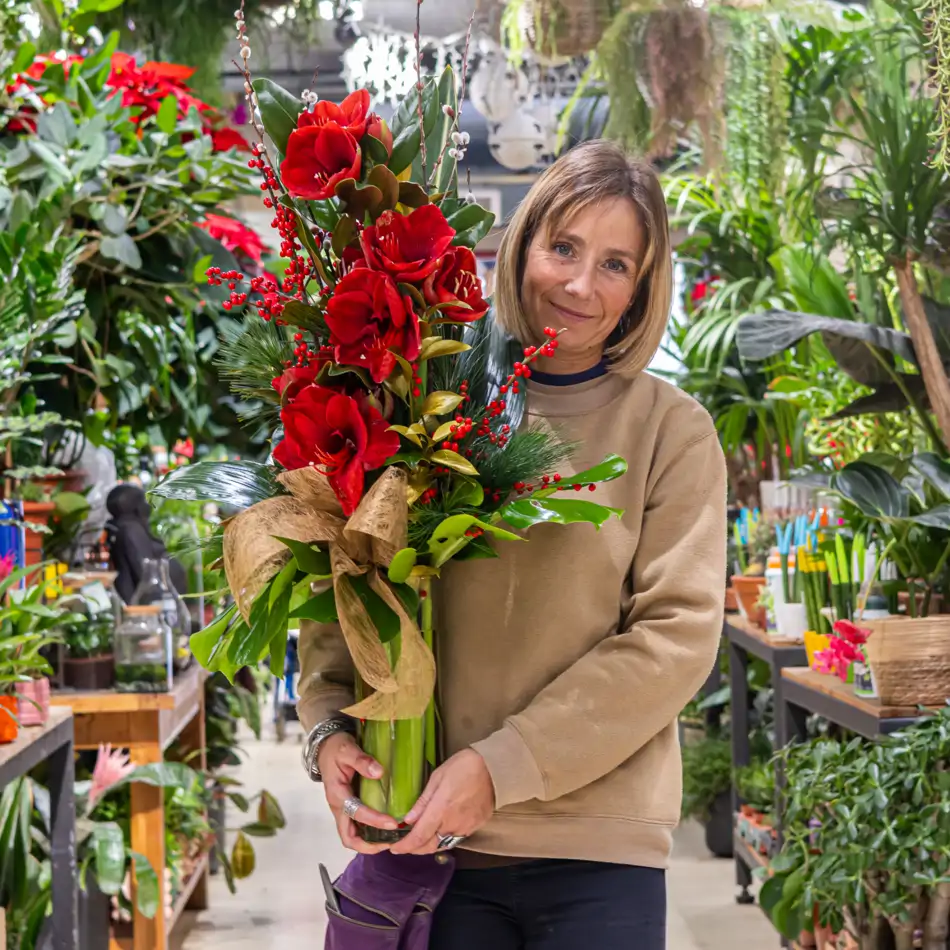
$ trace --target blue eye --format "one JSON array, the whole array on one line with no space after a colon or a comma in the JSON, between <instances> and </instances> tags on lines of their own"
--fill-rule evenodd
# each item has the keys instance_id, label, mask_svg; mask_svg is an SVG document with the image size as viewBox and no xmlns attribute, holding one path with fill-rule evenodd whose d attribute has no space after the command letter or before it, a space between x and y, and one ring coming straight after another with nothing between
<instances>
[{"instance_id":1,"label":"blue eye","mask_svg":"<svg viewBox=\"0 0 950 950\"><path fill-rule=\"evenodd\" d=\"M568 256L573 251L570 245L564 242L558 242L553 245L553 251L560 256Z\"/></svg>"},{"instance_id":2,"label":"blue eye","mask_svg":"<svg viewBox=\"0 0 950 950\"><path fill-rule=\"evenodd\" d=\"M607 261L607 268L615 273L622 273L627 270L627 266L621 261L614 259Z\"/></svg>"}]
</instances>

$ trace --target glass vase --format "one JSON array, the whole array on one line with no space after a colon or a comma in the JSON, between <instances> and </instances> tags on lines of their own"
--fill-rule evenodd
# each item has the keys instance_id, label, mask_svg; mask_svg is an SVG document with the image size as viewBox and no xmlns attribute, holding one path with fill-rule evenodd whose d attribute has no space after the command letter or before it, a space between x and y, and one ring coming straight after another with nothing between
<instances>
[{"instance_id":1,"label":"glass vase","mask_svg":"<svg viewBox=\"0 0 950 950\"><path fill-rule=\"evenodd\" d=\"M191 616L186 605L172 584L169 571L169 562L167 558L146 559L143 562L143 573L130 601L130 606L140 606L159 605L163 622L172 630L173 665L176 670L182 670L188 666L191 658L189 642L191 631Z\"/></svg>"},{"instance_id":2,"label":"glass vase","mask_svg":"<svg viewBox=\"0 0 950 950\"><path fill-rule=\"evenodd\" d=\"M360 778L359 797L365 805L402 823L422 793L428 777L437 764L436 700L434 695L424 715L416 718L387 721L367 720L360 725L360 746L383 767L383 776L379 779ZM420 585L419 622L423 637L430 649L434 648L432 591L430 581L426 578ZM365 825L359 825L360 836L370 843L393 843L406 835L410 829L405 826L393 832ZM401 636L397 636L386 645L393 670L398 660Z\"/></svg>"}]
</instances>

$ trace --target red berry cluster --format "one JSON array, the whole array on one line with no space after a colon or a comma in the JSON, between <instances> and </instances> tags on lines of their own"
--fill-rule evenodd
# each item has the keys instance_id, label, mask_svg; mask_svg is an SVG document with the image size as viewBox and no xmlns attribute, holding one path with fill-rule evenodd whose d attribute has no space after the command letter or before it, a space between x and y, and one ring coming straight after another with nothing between
<instances>
[{"instance_id":1,"label":"red berry cluster","mask_svg":"<svg viewBox=\"0 0 950 950\"><path fill-rule=\"evenodd\" d=\"M458 415L450 429L450 440L442 442L442 448L448 450L459 452L459 441L465 439L471 432L474 425L472 418Z\"/></svg>"},{"instance_id":2,"label":"red berry cluster","mask_svg":"<svg viewBox=\"0 0 950 950\"><path fill-rule=\"evenodd\" d=\"M244 275L236 270L223 271L218 267L211 267L205 272L209 286L220 286L226 281L231 292L228 300L221 304L226 311L230 311L234 307L240 307L247 303L248 294L236 290L238 283L244 283Z\"/></svg>"},{"instance_id":3,"label":"red berry cluster","mask_svg":"<svg viewBox=\"0 0 950 950\"><path fill-rule=\"evenodd\" d=\"M411 364L412 374L412 381L413 385L412 394L414 398L419 398L422 393L422 379L419 373L419 367L418 363Z\"/></svg>"},{"instance_id":4,"label":"red berry cluster","mask_svg":"<svg viewBox=\"0 0 950 950\"><path fill-rule=\"evenodd\" d=\"M438 494L438 488L434 486L427 489L420 497L419 501L423 504L427 504L435 500Z\"/></svg>"},{"instance_id":5,"label":"red berry cluster","mask_svg":"<svg viewBox=\"0 0 950 950\"><path fill-rule=\"evenodd\" d=\"M476 525L474 525L468 529L464 532L465 536L474 539L481 537L484 533L484 529Z\"/></svg>"}]
</instances>

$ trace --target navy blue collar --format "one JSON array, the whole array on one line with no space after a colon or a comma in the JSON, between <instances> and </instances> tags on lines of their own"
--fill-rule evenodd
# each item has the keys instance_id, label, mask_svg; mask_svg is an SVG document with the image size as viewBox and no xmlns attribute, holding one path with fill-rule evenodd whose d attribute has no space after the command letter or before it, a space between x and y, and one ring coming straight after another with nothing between
<instances>
[{"instance_id":1,"label":"navy blue collar","mask_svg":"<svg viewBox=\"0 0 950 950\"><path fill-rule=\"evenodd\" d=\"M565 374L548 373L532 368L530 377L532 381L549 386L569 386L589 381L605 375L608 371L608 364L605 357L596 365L586 370L577 373Z\"/></svg>"}]
</instances>

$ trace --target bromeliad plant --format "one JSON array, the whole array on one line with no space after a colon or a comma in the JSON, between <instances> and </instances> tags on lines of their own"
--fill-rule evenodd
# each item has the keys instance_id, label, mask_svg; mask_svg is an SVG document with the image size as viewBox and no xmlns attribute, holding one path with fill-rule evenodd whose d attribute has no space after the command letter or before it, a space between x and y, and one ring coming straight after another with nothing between
<instances>
[{"instance_id":1,"label":"bromeliad plant","mask_svg":"<svg viewBox=\"0 0 950 950\"><path fill-rule=\"evenodd\" d=\"M536 358L556 354L559 333L551 327L539 346L524 346L505 336L487 314L472 249L491 227L493 216L459 191L457 169L467 139L458 126L460 108L454 73L449 69L415 88L397 110L389 127L370 111L369 93L359 89L339 104L308 97L302 102L269 80L246 79L258 137L252 161L289 265L280 290L266 291L242 338L229 347L225 358L237 391L254 393L276 433L272 464L202 463L173 472L154 492L164 497L203 498L243 510L224 526L224 565L236 604L191 642L201 664L232 679L239 668L271 656L272 670L282 670L289 621L339 622L357 672L357 703L345 711L362 722L362 745L389 767L382 782L363 782L360 796L370 805L401 820L421 792L427 768L437 764L433 609L434 581L450 559L496 557L492 541L524 542L519 531L540 523L603 523L621 511L564 494L588 490L627 471L619 456L574 475L558 473L573 449L524 420L524 382ZM232 306L241 308L262 285L240 273L210 269L209 280L230 285ZM242 54L248 50L244 20L238 17Z\"/></svg>"}]
</instances>

